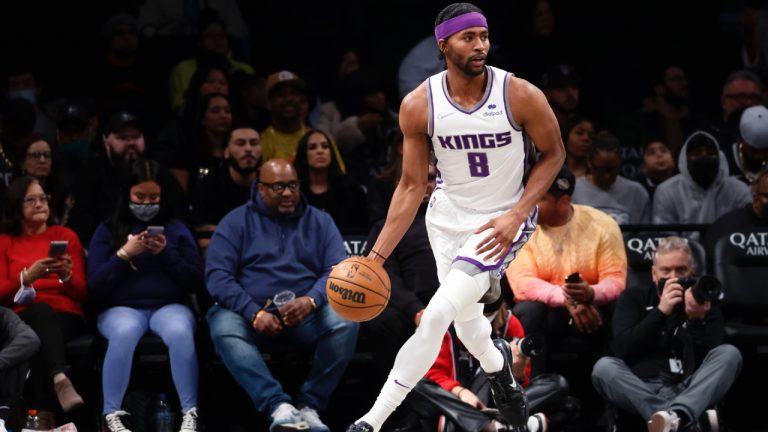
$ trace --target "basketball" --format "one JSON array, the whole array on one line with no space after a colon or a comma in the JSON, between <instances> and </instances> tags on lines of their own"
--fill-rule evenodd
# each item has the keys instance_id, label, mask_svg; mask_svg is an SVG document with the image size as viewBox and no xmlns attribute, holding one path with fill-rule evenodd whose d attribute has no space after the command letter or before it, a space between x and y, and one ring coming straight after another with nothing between
<instances>
[{"instance_id":1,"label":"basketball","mask_svg":"<svg viewBox=\"0 0 768 432\"><path fill-rule=\"evenodd\" d=\"M326 290L329 303L337 314L350 321L361 322L371 320L380 314L387 305L390 297L391 287L389 276L381 264L365 257L351 257L342 261L333 268L327 280Z\"/></svg>"}]
</instances>

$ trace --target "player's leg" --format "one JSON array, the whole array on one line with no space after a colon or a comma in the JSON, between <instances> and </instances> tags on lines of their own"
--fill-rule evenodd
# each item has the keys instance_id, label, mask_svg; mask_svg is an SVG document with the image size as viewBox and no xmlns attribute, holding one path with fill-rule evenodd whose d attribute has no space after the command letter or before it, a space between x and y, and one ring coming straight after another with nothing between
<instances>
[{"instance_id":1,"label":"player's leg","mask_svg":"<svg viewBox=\"0 0 768 432\"><path fill-rule=\"evenodd\" d=\"M359 422L365 422L373 427L369 430L378 431L386 419L399 405L409 392L424 375L435 361L445 333L459 310L470 304L476 303L488 287L478 284L474 278L460 270L453 269L449 273L427 306L416 331L400 350L396 358L394 366L375 403L371 410L361 418ZM349 428L349 430L366 430Z\"/></svg>"}]
</instances>

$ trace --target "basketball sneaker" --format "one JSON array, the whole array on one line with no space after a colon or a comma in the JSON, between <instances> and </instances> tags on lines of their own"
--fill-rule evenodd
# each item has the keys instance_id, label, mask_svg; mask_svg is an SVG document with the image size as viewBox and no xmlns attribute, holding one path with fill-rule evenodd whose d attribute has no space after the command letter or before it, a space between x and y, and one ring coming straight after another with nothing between
<instances>
[{"instance_id":1,"label":"basketball sneaker","mask_svg":"<svg viewBox=\"0 0 768 432\"><path fill-rule=\"evenodd\" d=\"M126 411L119 410L108 414L105 417L105 427L108 432L132 432L121 422L121 417L129 415Z\"/></svg>"},{"instance_id":2,"label":"basketball sneaker","mask_svg":"<svg viewBox=\"0 0 768 432\"><path fill-rule=\"evenodd\" d=\"M330 432L329 427L322 422L317 412L313 409L309 407L305 407L300 410L301 417L309 426L309 432Z\"/></svg>"},{"instance_id":3,"label":"basketball sneaker","mask_svg":"<svg viewBox=\"0 0 768 432\"><path fill-rule=\"evenodd\" d=\"M368 423L363 421L359 421L354 424L350 425L346 430L346 432L374 432L374 428L369 424Z\"/></svg>"},{"instance_id":4,"label":"basketball sneaker","mask_svg":"<svg viewBox=\"0 0 768 432\"><path fill-rule=\"evenodd\" d=\"M293 405L283 402L273 412L271 415L273 421L272 422L269 429L270 432L281 432L304 431L309 431L309 425L301 418L301 414Z\"/></svg>"},{"instance_id":5,"label":"basketball sneaker","mask_svg":"<svg viewBox=\"0 0 768 432\"><path fill-rule=\"evenodd\" d=\"M714 409L707 409L702 415L699 420L701 427L702 432L719 432L720 429L719 424L719 419L717 411Z\"/></svg>"},{"instance_id":6,"label":"basketball sneaker","mask_svg":"<svg viewBox=\"0 0 768 432\"><path fill-rule=\"evenodd\" d=\"M516 428L511 430L525 431L527 428L528 414L527 399L522 388L516 381L512 374L511 366L513 358L511 350L507 342L501 338L497 338L492 341L498 350L499 348L504 360L503 368L499 371L494 373L485 373L488 379L490 384L495 405L508 424Z\"/></svg>"},{"instance_id":7,"label":"basketball sneaker","mask_svg":"<svg viewBox=\"0 0 768 432\"><path fill-rule=\"evenodd\" d=\"M654 413L648 423L648 432L676 432L680 425L680 420L677 414L673 411L659 411Z\"/></svg>"}]
</instances>

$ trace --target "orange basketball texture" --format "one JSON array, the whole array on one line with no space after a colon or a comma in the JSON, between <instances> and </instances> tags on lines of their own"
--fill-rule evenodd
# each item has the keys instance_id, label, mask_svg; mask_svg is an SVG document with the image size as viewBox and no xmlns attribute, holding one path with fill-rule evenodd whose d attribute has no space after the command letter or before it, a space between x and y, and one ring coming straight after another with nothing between
<instances>
[{"instance_id":1,"label":"orange basketball texture","mask_svg":"<svg viewBox=\"0 0 768 432\"><path fill-rule=\"evenodd\" d=\"M333 268L328 278L326 288L328 301L336 313L347 320L361 322L371 320L380 314L388 303L391 291L391 285L389 277L382 265L372 260L362 257L351 257L342 261Z\"/></svg>"}]
</instances>

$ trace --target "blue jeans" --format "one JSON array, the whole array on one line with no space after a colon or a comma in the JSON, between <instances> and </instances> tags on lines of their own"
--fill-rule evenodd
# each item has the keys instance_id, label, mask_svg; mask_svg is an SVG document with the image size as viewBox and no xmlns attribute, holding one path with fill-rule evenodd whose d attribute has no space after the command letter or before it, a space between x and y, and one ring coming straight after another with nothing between
<instances>
[{"instance_id":1,"label":"blue jeans","mask_svg":"<svg viewBox=\"0 0 768 432\"><path fill-rule=\"evenodd\" d=\"M157 309L137 309L120 306L108 309L99 315L97 324L99 331L109 342L104 362L102 377L104 400L103 414L107 414L121 409L122 402L129 382L134 351L141 337L149 331L161 337L169 351L172 376L183 412L197 406L198 390L198 363L195 348L194 334L196 325L194 317L189 308L180 304L170 304Z\"/></svg>"},{"instance_id":2,"label":"blue jeans","mask_svg":"<svg viewBox=\"0 0 768 432\"><path fill-rule=\"evenodd\" d=\"M328 304L323 305L304 319L299 325L292 327L284 326L282 333L273 338L264 335L256 331L248 320L241 315L215 304L208 310L207 317L213 342L217 352L234 378L249 395L258 411L267 414L271 414L280 403L291 402L291 397L284 392L282 386L271 374L258 348L269 344L316 345L311 369L296 398L296 405L321 410L326 407L330 396L337 386L354 352L356 346L359 324L345 320L338 316Z\"/></svg>"}]
</instances>

